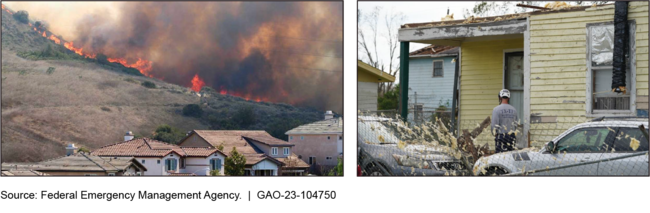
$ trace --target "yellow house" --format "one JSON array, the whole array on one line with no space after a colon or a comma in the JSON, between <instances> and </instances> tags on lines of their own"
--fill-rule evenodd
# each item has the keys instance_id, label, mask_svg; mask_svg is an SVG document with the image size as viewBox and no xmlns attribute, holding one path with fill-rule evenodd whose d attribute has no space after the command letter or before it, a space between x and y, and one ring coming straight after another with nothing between
<instances>
[{"instance_id":1,"label":"yellow house","mask_svg":"<svg viewBox=\"0 0 650 213\"><path fill-rule=\"evenodd\" d=\"M363 112L372 111L377 111L377 107L378 89L379 83L386 82L395 82L395 77L359 60L358 61L357 71L358 81L357 85L358 105L358 110Z\"/></svg>"},{"instance_id":2,"label":"yellow house","mask_svg":"<svg viewBox=\"0 0 650 213\"><path fill-rule=\"evenodd\" d=\"M517 147L540 146L574 125L597 117L608 116L648 116L648 1L640 2L629 2L627 15L630 37L627 90L626 94L618 94L611 91L612 73L611 63L607 63L607 53L611 62L611 49L606 40L613 40L614 5L581 6L555 10L540 10L527 13L491 17L439 22L404 24L399 31L399 39L402 43L402 51L412 42L460 47L459 88L458 102L459 106L458 121L459 129L474 129L482 120L491 115L493 108L498 105L497 92L504 88L509 89L512 95L510 104L518 110L521 124ZM487 143L493 148L494 144L493 137L489 131L484 131L477 139L478 144ZM400 66L409 73L403 62Z\"/></svg>"}]
</instances>

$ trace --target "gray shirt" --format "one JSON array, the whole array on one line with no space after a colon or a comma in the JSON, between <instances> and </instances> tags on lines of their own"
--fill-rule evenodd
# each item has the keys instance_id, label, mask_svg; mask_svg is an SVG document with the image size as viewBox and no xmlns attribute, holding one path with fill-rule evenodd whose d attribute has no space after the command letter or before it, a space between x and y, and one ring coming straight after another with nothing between
<instances>
[{"instance_id":1,"label":"gray shirt","mask_svg":"<svg viewBox=\"0 0 650 213\"><path fill-rule=\"evenodd\" d=\"M502 134L513 133L516 131L517 121L518 121L517 110L512 106L508 104L501 104L496 107L493 110L491 124L493 134Z\"/></svg>"}]
</instances>

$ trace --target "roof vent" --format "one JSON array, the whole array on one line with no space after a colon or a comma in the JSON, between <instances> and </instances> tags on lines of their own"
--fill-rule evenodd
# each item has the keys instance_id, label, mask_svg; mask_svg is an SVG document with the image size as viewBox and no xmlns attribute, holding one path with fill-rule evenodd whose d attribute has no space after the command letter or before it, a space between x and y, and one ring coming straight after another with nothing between
<instances>
[{"instance_id":1,"label":"roof vent","mask_svg":"<svg viewBox=\"0 0 650 213\"><path fill-rule=\"evenodd\" d=\"M134 137L133 133L131 132L133 131L130 131L126 132L126 133L124 137L124 141L129 141L133 139Z\"/></svg>"},{"instance_id":2,"label":"roof vent","mask_svg":"<svg viewBox=\"0 0 650 213\"><path fill-rule=\"evenodd\" d=\"M66 156L70 156L76 154L77 150L77 148L73 145L75 144L68 144L65 149L66 149Z\"/></svg>"},{"instance_id":3,"label":"roof vent","mask_svg":"<svg viewBox=\"0 0 650 213\"><path fill-rule=\"evenodd\" d=\"M332 111L330 110L328 110L324 115L324 119L326 120L334 118L334 115Z\"/></svg>"}]
</instances>

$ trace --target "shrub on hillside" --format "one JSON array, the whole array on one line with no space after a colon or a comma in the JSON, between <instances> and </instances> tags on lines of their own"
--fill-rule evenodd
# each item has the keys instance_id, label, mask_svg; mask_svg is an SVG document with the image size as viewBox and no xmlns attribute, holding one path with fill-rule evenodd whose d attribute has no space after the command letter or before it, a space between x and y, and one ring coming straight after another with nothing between
<instances>
[{"instance_id":1,"label":"shrub on hillside","mask_svg":"<svg viewBox=\"0 0 650 213\"><path fill-rule=\"evenodd\" d=\"M144 81L140 84L143 86L147 88L155 89L156 87L157 86L153 83L149 81Z\"/></svg>"},{"instance_id":2,"label":"shrub on hillside","mask_svg":"<svg viewBox=\"0 0 650 213\"><path fill-rule=\"evenodd\" d=\"M13 14L14 19L15 19L20 22L24 24L28 24L29 22L29 16L28 12L24 10L21 10Z\"/></svg>"},{"instance_id":3,"label":"shrub on hillside","mask_svg":"<svg viewBox=\"0 0 650 213\"><path fill-rule=\"evenodd\" d=\"M239 122L239 124L243 127L247 127L255 123L256 119L255 114L252 108L253 107L243 107L245 108L240 108L234 118L235 121Z\"/></svg>"},{"instance_id":4,"label":"shrub on hillside","mask_svg":"<svg viewBox=\"0 0 650 213\"><path fill-rule=\"evenodd\" d=\"M197 117L201 117L201 116L203 112L200 106L196 104L188 104L183 108L182 113L184 116Z\"/></svg>"},{"instance_id":5,"label":"shrub on hillside","mask_svg":"<svg viewBox=\"0 0 650 213\"><path fill-rule=\"evenodd\" d=\"M178 143L182 139L186 136L184 132L177 128L167 125L160 125L155 130L153 138L156 140L174 144Z\"/></svg>"}]
</instances>

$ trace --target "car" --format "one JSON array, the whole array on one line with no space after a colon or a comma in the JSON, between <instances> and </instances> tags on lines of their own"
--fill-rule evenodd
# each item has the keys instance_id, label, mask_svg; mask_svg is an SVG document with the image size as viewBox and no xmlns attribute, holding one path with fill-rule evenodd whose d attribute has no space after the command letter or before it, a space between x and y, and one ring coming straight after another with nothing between
<instances>
[{"instance_id":1,"label":"car","mask_svg":"<svg viewBox=\"0 0 650 213\"><path fill-rule=\"evenodd\" d=\"M500 153L481 158L474 164L473 175L513 175L592 176L608 176L621 175L632 176L637 175L648 176L648 138L647 134L648 124L647 118L639 119L606 119L602 118L579 124L569 129L555 138L540 149L529 148L521 150Z\"/></svg>"},{"instance_id":2,"label":"car","mask_svg":"<svg viewBox=\"0 0 650 213\"><path fill-rule=\"evenodd\" d=\"M358 116L358 137L357 141L358 147L358 164L362 171L362 175L369 176L432 176L455 175L471 175L469 168L466 164L445 152L443 148L429 145L410 145L402 144L400 149L400 141L394 128L396 126L407 128L402 124L395 120L387 118L366 116Z\"/></svg>"}]
</instances>

